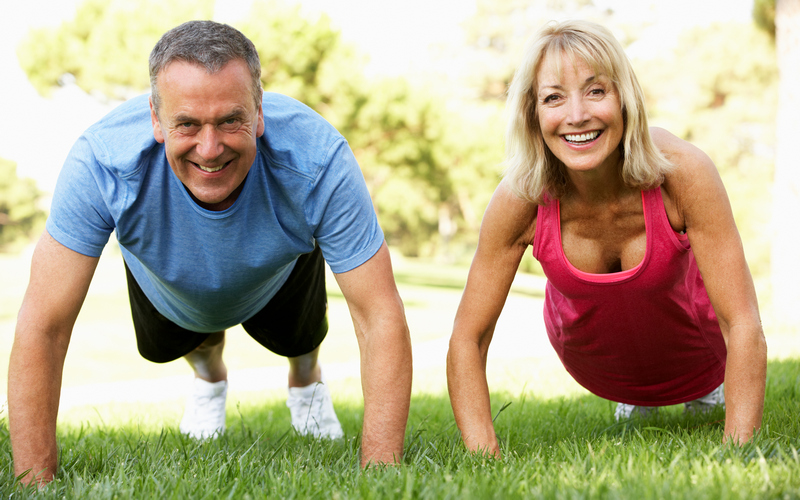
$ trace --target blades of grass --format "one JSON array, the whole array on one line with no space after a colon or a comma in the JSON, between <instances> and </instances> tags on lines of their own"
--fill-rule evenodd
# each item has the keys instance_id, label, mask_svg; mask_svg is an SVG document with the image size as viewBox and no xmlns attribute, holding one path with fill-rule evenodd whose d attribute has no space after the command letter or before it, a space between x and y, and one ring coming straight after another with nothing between
<instances>
[{"instance_id":1,"label":"blades of grass","mask_svg":"<svg viewBox=\"0 0 800 500\"><path fill-rule=\"evenodd\" d=\"M277 454L283 447L292 429L288 429L279 439L278 445L274 451L270 456L267 461L267 463L271 463L274 458Z\"/></svg>"},{"instance_id":2,"label":"blades of grass","mask_svg":"<svg viewBox=\"0 0 800 500\"><path fill-rule=\"evenodd\" d=\"M506 402L498 411L494 418L492 420L493 424L494 423L501 413L513 403L511 402Z\"/></svg>"},{"instance_id":3,"label":"blades of grass","mask_svg":"<svg viewBox=\"0 0 800 500\"><path fill-rule=\"evenodd\" d=\"M241 462L241 461L256 445L261 439L263 435L264 434L259 434L253 442L243 454L239 457L239 461Z\"/></svg>"}]
</instances>

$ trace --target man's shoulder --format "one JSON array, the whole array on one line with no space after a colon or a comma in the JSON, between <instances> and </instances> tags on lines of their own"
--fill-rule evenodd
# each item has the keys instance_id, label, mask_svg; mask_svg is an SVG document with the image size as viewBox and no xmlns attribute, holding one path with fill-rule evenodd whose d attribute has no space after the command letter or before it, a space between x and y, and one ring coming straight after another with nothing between
<instances>
[{"instance_id":1,"label":"man's shoulder","mask_svg":"<svg viewBox=\"0 0 800 500\"><path fill-rule=\"evenodd\" d=\"M131 99L119 105L97 122L86 130L82 136L90 147L95 161L113 170L127 171L134 169L140 164L142 157L158 144L154 139L150 114L148 95L146 94Z\"/></svg>"},{"instance_id":2,"label":"man's shoulder","mask_svg":"<svg viewBox=\"0 0 800 500\"><path fill-rule=\"evenodd\" d=\"M305 170L309 168L319 168L329 162L334 151L344 140L343 136L323 117L306 105L288 96L267 92L263 95L263 108L265 131L260 142L262 150L273 163L292 169Z\"/></svg>"}]
</instances>

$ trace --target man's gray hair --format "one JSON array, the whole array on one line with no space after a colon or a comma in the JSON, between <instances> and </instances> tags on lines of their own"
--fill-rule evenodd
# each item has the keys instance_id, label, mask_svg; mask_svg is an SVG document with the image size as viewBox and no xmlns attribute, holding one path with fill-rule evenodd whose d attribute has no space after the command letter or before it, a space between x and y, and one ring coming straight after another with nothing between
<instances>
[{"instance_id":1,"label":"man's gray hair","mask_svg":"<svg viewBox=\"0 0 800 500\"><path fill-rule=\"evenodd\" d=\"M258 54L254 45L247 37L233 27L212 21L189 21L174 28L164 34L151 52L149 60L149 70L153 105L157 114L160 106L160 98L157 85L159 73L168 65L175 61L183 61L199 65L211 74L218 72L229 62L235 59L241 59L247 64L252 80L251 89L256 108L261 105L262 93L260 78L261 74L261 66Z\"/></svg>"}]
</instances>

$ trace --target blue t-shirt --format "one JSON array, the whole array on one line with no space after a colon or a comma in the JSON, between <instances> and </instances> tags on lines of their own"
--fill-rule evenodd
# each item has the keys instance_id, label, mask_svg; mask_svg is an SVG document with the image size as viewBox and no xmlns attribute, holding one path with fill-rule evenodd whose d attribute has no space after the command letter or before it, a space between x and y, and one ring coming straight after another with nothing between
<instances>
[{"instance_id":1,"label":"blue t-shirt","mask_svg":"<svg viewBox=\"0 0 800 500\"><path fill-rule=\"evenodd\" d=\"M384 241L362 174L346 140L325 120L300 102L280 94L264 93L263 106L265 133L257 140L257 156L236 202L225 211L207 211L194 202L167 162L163 145L154 140L147 94L124 103L86 131L74 145L58 178L46 231L61 244L82 254L99 258L111 232L115 230L124 259L147 297L162 314L185 329L207 333L222 330L243 322L264 307L286 281L299 255L312 251L317 242L334 273L352 270L372 258Z\"/></svg>"}]
</instances>

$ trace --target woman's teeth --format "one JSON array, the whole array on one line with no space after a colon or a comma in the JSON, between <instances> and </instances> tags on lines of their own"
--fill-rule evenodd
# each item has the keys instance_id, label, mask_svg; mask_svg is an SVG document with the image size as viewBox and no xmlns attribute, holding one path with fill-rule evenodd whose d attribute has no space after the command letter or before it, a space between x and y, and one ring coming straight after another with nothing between
<instances>
[{"instance_id":1,"label":"woman's teeth","mask_svg":"<svg viewBox=\"0 0 800 500\"><path fill-rule=\"evenodd\" d=\"M581 143L588 142L592 141L597 138L600 133L599 131L588 132L590 133L576 134L566 134L564 137L568 142L573 143Z\"/></svg>"}]
</instances>

